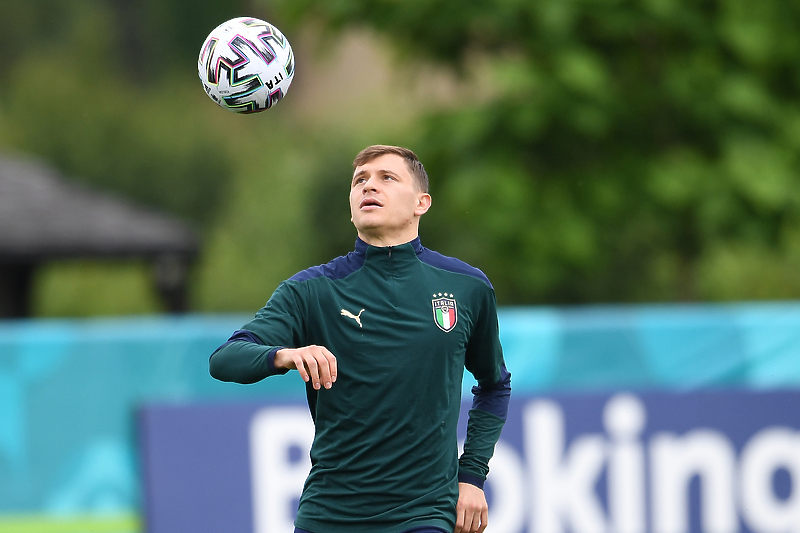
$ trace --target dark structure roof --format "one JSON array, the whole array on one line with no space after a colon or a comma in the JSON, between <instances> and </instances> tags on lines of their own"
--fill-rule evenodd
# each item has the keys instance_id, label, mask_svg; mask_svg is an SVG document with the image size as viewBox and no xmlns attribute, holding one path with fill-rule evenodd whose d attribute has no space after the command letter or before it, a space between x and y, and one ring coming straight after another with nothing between
<instances>
[{"instance_id":1,"label":"dark structure roof","mask_svg":"<svg viewBox=\"0 0 800 533\"><path fill-rule=\"evenodd\" d=\"M143 256L173 253L192 255L198 251L199 239L193 230L174 218L136 206L124 201L63 180L53 169L41 163L0 154L0 262L26 262L58 257Z\"/></svg>"},{"instance_id":2,"label":"dark structure roof","mask_svg":"<svg viewBox=\"0 0 800 533\"><path fill-rule=\"evenodd\" d=\"M79 258L146 258L154 263L154 280L168 310L176 313L187 309L186 284L189 265L199 251L199 237L189 226L174 218L64 180L54 169L43 163L22 157L0 154L0 317L24 317L30 314L30 296L34 270L41 263L54 259Z\"/></svg>"}]
</instances>

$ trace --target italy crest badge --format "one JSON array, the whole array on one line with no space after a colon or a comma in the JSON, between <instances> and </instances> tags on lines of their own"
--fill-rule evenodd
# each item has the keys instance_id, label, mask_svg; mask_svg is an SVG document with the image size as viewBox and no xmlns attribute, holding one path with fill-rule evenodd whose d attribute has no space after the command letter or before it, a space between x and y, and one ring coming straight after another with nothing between
<instances>
[{"instance_id":1,"label":"italy crest badge","mask_svg":"<svg viewBox=\"0 0 800 533\"><path fill-rule=\"evenodd\" d=\"M437 326L445 332L449 332L455 327L457 320L457 313L456 302L452 293L451 295L439 293L438 295L434 294L434 298L432 301L434 320Z\"/></svg>"}]
</instances>

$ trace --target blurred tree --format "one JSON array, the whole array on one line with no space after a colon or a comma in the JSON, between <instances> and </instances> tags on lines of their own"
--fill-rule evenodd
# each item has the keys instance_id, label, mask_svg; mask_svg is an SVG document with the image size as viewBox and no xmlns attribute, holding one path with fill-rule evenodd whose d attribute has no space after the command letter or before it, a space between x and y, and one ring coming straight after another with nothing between
<instances>
[{"instance_id":1,"label":"blurred tree","mask_svg":"<svg viewBox=\"0 0 800 533\"><path fill-rule=\"evenodd\" d=\"M58 40L59 30L70 11L70 0L4 0L0 5L0 64L0 81L5 82L9 79L9 69L23 60L32 49L41 48L44 43L55 44Z\"/></svg>"},{"instance_id":2,"label":"blurred tree","mask_svg":"<svg viewBox=\"0 0 800 533\"><path fill-rule=\"evenodd\" d=\"M563 303L616 301L773 298L800 297L796 276L800 227L800 107L797 103L800 85L800 3L781 0L609 0L505 0L501 1L411 0L405 2L362 0L273 0L297 25L312 20L333 31L356 25L370 25L389 36L408 63L427 57L454 68L480 87L478 96L454 108L432 114L412 142L431 174L434 206L421 227L427 244L481 266L493 281L501 303ZM344 226L328 225L320 230L342 234Z\"/></svg>"},{"instance_id":3,"label":"blurred tree","mask_svg":"<svg viewBox=\"0 0 800 533\"><path fill-rule=\"evenodd\" d=\"M242 12L244 2L221 3L205 1L93 0L65 1L57 0L11 0L0 7L0 64L4 86L0 96L0 105L9 130L3 136L16 149L45 157L69 176L188 218L200 225L208 224L230 176L230 156L227 145L218 141L213 107L208 106L196 78L196 56L203 39L218 23Z\"/></svg>"},{"instance_id":4,"label":"blurred tree","mask_svg":"<svg viewBox=\"0 0 800 533\"><path fill-rule=\"evenodd\" d=\"M117 26L120 30L120 39L126 64L132 77L148 79L174 69L194 71L200 46L212 29L224 21L237 16L263 16L263 9L254 10L249 0L231 0L224 2L207 0L107 0L115 12Z\"/></svg>"},{"instance_id":5,"label":"blurred tree","mask_svg":"<svg viewBox=\"0 0 800 533\"><path fill-rule=\"evenodd\" d=\"M230 17L243 14L247 2L119 0L10 0L0 3L0 144L4 150L16 150L41 157L56 165L68 177L181 216L206 230L216 222L222 199L230 186L237 131L231 115L210 103L197 80L196 57L204 38L213 27ZM36 313L47 315L59 314L74 315L159 311L150 293L142 293L140 281L149 275L142 265L123 266L104 264L93 265L54 264L38 275ZM93 291L98 279L132 297L103 299L103 291ZM84 298L74 299L75 291L86 289ZM218 134L227 128L228 136Z\"/></svg>"},{"instance_id":6,"label":"blurred tree","mask_svg":"<svg viewBox=\"0 0 800 533\"><path fill-rule=\"evenodd\" d=\"M350 160L360 147L373 142L405 144L419 152L432 177L434 205L420 229L427 245L480 266L491 276L502 304L773 298L800 298L797 265L800 260L800 107L797 96L800 85L800 2L777 0L607 0L479 0L465 3L454 0L234 0L230 2L171 0L5 0L0 5L0 145L48 158L71 177L192 219L207 231L210 249L196 278L203 309L249 309L263 300L271 287L296 269L349 250L354 237L345 201ZM246 120L210 105L196 80L195 59L200 42L221 20L249 14L276 22L291 38L299 59L292 95L264 120ZM346 67L330 86L313 87L312 52L298 36L312 34L322 51L353 26L378 31L398 52L393 92L385 92L370 64ZM462 77L446 105L418 102L420 82L436 92L442 70ZM55 267L47 273L47 295L64 285L86 286L79 270ZM67 313L71 296L65 291L58 303L41 303L51 313ZM133 299L146 311L150 298ZM417 120L421 108L430 110L423 122ZM79 313L92 313L88 301Z\"/></svg>"}]
</instances>

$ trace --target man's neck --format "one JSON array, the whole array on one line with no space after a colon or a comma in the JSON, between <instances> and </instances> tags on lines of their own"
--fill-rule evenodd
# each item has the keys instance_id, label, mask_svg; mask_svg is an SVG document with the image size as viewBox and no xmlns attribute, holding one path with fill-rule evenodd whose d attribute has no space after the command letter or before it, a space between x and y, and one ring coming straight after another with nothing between
<instances>
[{"instance_id":1,"label":"man's neck","mask_svg":"<svg viewBox=\"0 0 800 533\"><path fill-rule=\"evenodd\" d=\"M372 246L381 247L396 246L404 244L412 241L418 237L418 232L403 234L388 235L382 234L370 234L365 232L359 231L358 236L361 240Z\"/></svg>"}]
</instances>

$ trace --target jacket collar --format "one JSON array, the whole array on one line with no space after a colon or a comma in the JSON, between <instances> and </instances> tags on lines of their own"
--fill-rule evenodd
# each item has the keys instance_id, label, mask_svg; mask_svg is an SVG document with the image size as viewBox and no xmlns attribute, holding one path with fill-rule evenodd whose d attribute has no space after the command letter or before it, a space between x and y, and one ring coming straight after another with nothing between
<instances>
[{"instance_id":1,"label":"jacket collar","mask_svg":"<svg viewBox=\"0 0 800 533\"><path fill-rule=\"evenodd\" d=\"M416 255L418 255L422 252L423 248L420 237L418 235L415 239L404 244L386 247L378 247L370 245L358 237L355 243L355 253L362 256L366 255L368 249L381 250L387 251L392 248L392 250L410 245Z\"/></svg>"}]
</instances>

